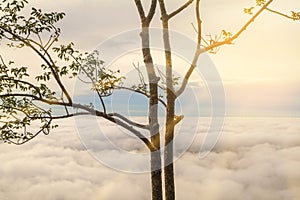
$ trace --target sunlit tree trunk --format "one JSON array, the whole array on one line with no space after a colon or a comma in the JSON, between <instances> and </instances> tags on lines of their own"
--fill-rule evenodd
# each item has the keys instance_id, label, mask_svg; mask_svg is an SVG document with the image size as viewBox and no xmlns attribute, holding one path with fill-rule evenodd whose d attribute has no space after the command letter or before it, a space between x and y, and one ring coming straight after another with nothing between
<instances>
[{"instance_id":1,"label":"sunlit tree trunk","mask_svg":"<svg viewBox=\"0 0 300 200\"><path fill-rule=\"evenodd\" d=\"M149 46L149 24L143 22L143 28L141 34L143 48L142 50L143 52L144 62L146 66L149 82L150 91L149 114L149 121L151 138L151 142L157 150L151 151L151 173L152 195L152 200L163 200L162 187L162 170L160 142L160 138L158 118L158 84L159 78L156 76L152 58Z\"/></svg>"},{"instance_id":2,"label":"sunlit tree trunk","mask_svg":"<svg viewBox=\"0 0 300 200\"><path fill-rule=\"evenodd\" d=\"M176 98L173 85L173 76L172 55L169 34L169 26L168 17L165 10L164 6L163 1L160 1L160 4L162 16L163 35L164 47L165 51L166 71L166 88L167 98L166 121L166 130L165 134L164 155L164 169L165 191L165 200L175 200L175 188L174 171L173 158L174 154L173 149L174 131L175 125L174 120L175 122L175 102Z\"/></svg>"}]
</instances>

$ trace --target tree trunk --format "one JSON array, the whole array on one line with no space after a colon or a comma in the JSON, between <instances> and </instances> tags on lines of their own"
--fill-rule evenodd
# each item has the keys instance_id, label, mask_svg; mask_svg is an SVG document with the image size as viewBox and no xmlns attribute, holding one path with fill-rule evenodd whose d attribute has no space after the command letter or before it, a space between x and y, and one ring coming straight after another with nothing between
<instances>
[{"instance_id":1,"label":"tree trunk","mask_svg":"<svg viewBox=\"0 0 300 200\"><path fill-rule=\"evenodd\" d=\"M156 152L151 152L151 176L152 194L152 200L161 200L163 199L162 184L162 177L161 162L161 158L160 151L154 151Z\"/></svg>"},{"instance_id":2,"label":"tree trunk","mask_svg":"<svg viewBox=\"0 0 300 200\"><path fill-rule=\"evenodd\" d=\"M151 142L157 150L151 152L151 173L152 195L152 200L163 200L162 183L162 173L161 167L162 169L161 157L160 138L158 118L158 83L159 79L156 75L149 45L150 36L149 35L149 23L143 23L142 26L143 28L141 33L142 43L142 50L145 64L149 81L150 96L149 105L149 124L150 128Z\"/></svg>"},{"instance_id":3,"label":"tree trunk","mask_svg":"<svg viewBox=\"0 0 300 200\"><path fill-rule=\"evenodd\" d=\"M173 149L174 129L175 126L174 121L174 113L175 99L171 97L173 96L172 94L168 103L167 115L166 126L165 145L164 148L164 169L165 189L165 199L168 200L175 200L175 187L174 172L174 168L173 161L174 163L173 156Z\"/></svg>"},{"instance_id":4,"label":"tree trunk","mask_svg":"<svg viewBox=\"0 0 300 200\"><path fill-rule=\"evenodd\" d=\"M173 73L172 58L172 54L169 35L169 25L168 19L163 1L159 1L162 15L163 37L165 54L166 68L166 85L167 99L166 122L166 131L165 135L164 154L164 168L165 190L165 200L175 200L175 184L174 176L173 153L173 141L174 137L175 119L175 104L176 96L174 91L173 82Z\"/></svg>"},{"instance_id":5,"label":"tree trunk","mask_svg":"<svg viewBox=\"0 0 300 200\"><path fill-rule=\"evenodd\" d=\"M165 188L165 199L168 200L174 200L175 198L175 185L174 174L173 155L173 144L168 143L170 144L165 148L164 154L165 158L165 162L168 162L164 167ZM172 141L171 143L173 143Z\"/></svg>"}]
</instances>

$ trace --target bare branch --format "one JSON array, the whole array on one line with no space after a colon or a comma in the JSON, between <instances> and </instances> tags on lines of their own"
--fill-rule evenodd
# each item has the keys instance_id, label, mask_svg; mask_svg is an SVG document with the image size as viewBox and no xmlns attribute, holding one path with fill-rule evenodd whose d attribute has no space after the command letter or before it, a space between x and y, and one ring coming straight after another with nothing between
<instances>
[{"instance_id":1,"label":"bare branch","mask_svg":"<svg viewBox=\"0 0 300 200\"><path fill-rule=\"evenodd\" d=\"M152 0L149 12L146 20L150 23L152 20L155 13L156 8L157 4L157 0Z\"/></svg>"},{"instance_id":2,"label":"bare branch","mask_svg":"<svg viewBox=\"0 0 300 200\"><path fill-rule=\"evenodd\" d=\"M137 90L130 88L122 86L119 86L114 89L122 89L138 93L143 95L147 97L148 98L150 98L150 95L146 93L139 90ZM164 107L167 107L166 103L161 99L159 97L158 100Z\"/></svg>"},{"instance_id":3,"label":"bare branch","mask_svg":"<svg viewBox=\"0 0 300 200\"><path fill-rule=\"evenodd\" d=\"M196 16L198 28L197 33L198 33L197 42L197 49L200 49L201 44L202 30L201 26L202 24L200 13L200 0L197 0L196 5Z\"/></svg>"},{"instance_id":4,"label":"bare branch","mask_svg":"<svg viewBox=\"0 0 300 200\"><path fill-rule=\"evenodd\" d=\"M158 0L159 2L161 14L161 19L163 19L168 20L168 16L164 2L164 0Z\"/></svg>"},{"instance_id":5,"label":"bare branch","mask_svg":"<svg viewBox=\"0 0 300 200\"><path fill-rule=\"evenodd\" d=\"M10 97L14 97L12 96L17 97L27 97L35 99L39 99L40 98L34 95L28 94L14 93L10 93L8 94L4 94L0 95L0 98Z\"/></svg>"},{"instance_id":6,"label":"bare branch","mask_svg":"<svg viewBox=\"0 0 300 200\"><path fill-rule=\"evenodd\" d=\"M139 76L140 82L141 80L142 85L146 85L144 76L143 75L143 74L140 69L139 64L139 62L137 67L134 63L133 63L134 68L137 70Z\"/></svg>"},{"instance_id":7,"label":"bare branch","mask_svg":"<svg viewBox=\"0 0 300 200\"><path fill-rule=\"evenodd\" d=\"M2 63L2 65L6 67L6 65L1 55L0 54L0 59Z\"/></svg>"},{"instance_id":8,"label":"bare branch","mask_svg":"<svg viewBox=\"0 0 300 200\"><path fill-rule=\"evenodd\" d=\"M43 43L41 38L39 34L37 32L36 34L37 36L41 46L43 46ZM28 34L28 36L29 36L29 35Z\"/></svg>"},{"instance_id":9,"label":"bare branch","mask_svg":"<svg viewBox=\"0 0 300 200\"><path fill-rule=\"evenodd\" d=\"M189 69L184 78L180 87L176 93L176 98L180 96L184 91L186 87L190 77L192 73L195 68L198 61L200 55L199 51L200 51L202 35L202 29L201 25L202 23L200 13L200 0L197 0L196 5L196 10L197 28L198 28L197 33L198 37L197 38L197 46L192 63Z\"/></svg>"},{"instance_id":10,"label":"bare branch","mask_svg":"<svg viewBox=\"0 0 300 200\"><path fill-rule=\"evenodd\" d=\"M277 14L281 16L285 17L289 19L296 20L294 17L290 16L280 12L267 8L265 9L275 14Z\"/></svg>"},{"instance_id":11,"label":"bare branch","mask_svg":"<svg viewBox=\"0 0 300 200\"><path fill-rule=\"evenodd\" d=\"M22 113L27 117L31 119L61 119L70 118L75 116L90 115L92 114L88 112L79 112L71 114L64 115L58 116L30 116L28 113L21 109L17 108L12 108L13 109ZM45 111L45 110L35 105L33 105L40 109L44 111ZM11 108L11 107L4 106L4 108Z\"/></svg>"},{"instance_id":12,"label":"bare branch","mask_svg":"<svg viewBox=\"0 0 300 200\"><path fill-rule=\"evenodd\" d=\"M183 121L181 120L185 117L182 115L178 116L175 116L174 123L176 125L181 121Z\"/></svg>"},{"instance_id":13,"label":"bare branch","mask_svg":"<svg viewBox=\"0 0 300 200\"><path fill-rule=\"evenodd\" d=\"M69 118L77 116L87 115L91 115L91 113L85 112L77 112L79 113L70 114L59 116L43 117L34 117L32 118L39 119L62 119ZM31 118L33 117L27 116Z\"/></svg>"},{"instance_id":14,"label":"bare branch","mask_svg":"<svg viewBox=\"0 0 300 200\"><path fill-rule=\"evenodd\" d=\"M192 4L193 0L188 0L188 1L176 10L171 13L168 15L168 19L170 19L185 9L191 4Z\"/></svg>"},{"instance_id":15,"label":"bare branch","mask_svg":"<svg viewBox=\"0 0 300 200\"><path fill-rule=\"evenodd\" d=\"M258 12L254 15L253 16L237 33L230 38L220 42L216 42L209 46L204 48L204 50L199 52L201 55L201 53L209 51L217 47L227 44L232 44L232 42L236 39L247 29L250 24L254 22L254 21L263 11L267 9L267 8L273 1L274 0L270 0L265 4L264 4Z\"/></svg>"},{"instance_id":16,"label":"bare branch","mask_svg":"<svg viewBox=\"0 0 300 200\"><path fill-rule=\"evenodd\" d=\"M146 19L145 13L143 7L143 6L140 0L134 0L139 14L140 16L141 21L144 22Z\"/></svg>"},{"instance_id":17,"label":"bare branch","mask_svg":"<svg viewBox=\"0 0 300 200\"><path fill-rule=\"evenodd\" d=\"M141 133L132 127L119 120L108 115L107 114L105 118L110 121L114 123L119 125L132 133L137 137L148 147L150 151L156 151L157 149L149 140L148 138L147 138Z\"/></svg>"},{"instance_id":18,"label":"bare branch","mask_svg":"<svg viewBox=\"0 0 300 200\"><path fill-rule=\"evenodd\" d=\"M233 41L238 38L257 17L273 2L273 0L269 0L266 4L264 4L260 10L240 29L237 33L230 38L220 42L216 42L208 46L203 49L200 49L199 43L200 45L199 38L201 42L201 31L198 31L198 40L197 49L195 53L193 61L187 73L184 78L183 82L180 88L177 92L176 95L177 97L181 95L184 91L188 82L189 79L193 71L196 66L200 54L214 49L220 46L227 44L232 44ZM199 12L199 0L197 2L197 13L198 29L201 30L201 19L199 22L200 17Z\"/></svg>"},{"instance_id":19,"label":"bare branch","mask_svg":"<svg viewBox=\"0 0 300 200\"><path fill-rule=\"evenodd\" d=\"M116 113L111 113L107 115L114 117L117 117L121 119L129 124L134 126L140 128L148 130L150 129L149 126L150 125L145 125L138 123L134 122L130 120L124 116L120 114Z\"/></svg>"}]
</instances>

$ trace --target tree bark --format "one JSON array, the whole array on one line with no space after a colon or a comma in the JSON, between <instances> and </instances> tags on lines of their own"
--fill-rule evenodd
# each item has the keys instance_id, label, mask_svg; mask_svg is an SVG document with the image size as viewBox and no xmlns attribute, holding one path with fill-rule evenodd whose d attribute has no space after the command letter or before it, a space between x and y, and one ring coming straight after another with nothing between
<instances>
[{"instance_id":1,"label":"tree bark","mask_svg":"<svg viewBox=\"0 0 300 200\"><path fill-rule=\"evenodd\" d=\"M156 75L149 45L150 36L149 35L149 24L146 22L142 24L142 30L141 34L142 42L142 50L145 64L149 81L150 92L149 111L149 122L151 138L151 142L157 150L151 152L151 173L152 195L152 200L163 200L162 183L162 170L160 142L160 138L158 118L158 83L159 79Z\"/></svg>"},{"instance_id":2,"label":"tree bark","mask_svg":"<svg viewBox=\"0 0 300 200\"><path fill-rule=\"evenodd\" d=\"M167 98L166 123L165 143L164 146L164 168L165 190L165 200L175 200L175 185L173 157L174 156L173 147L174 134L175 122L174 124L175 116L175 104L176 96L174 91L173 82L173 76L172 55L169 34L169 26L168 17L165 13L164 8L162 12L163 37L165 53L166 67L166 76Z\"/></svg>"},{"instance_id":3,"label":"tree bark","mask_svg":"<svg viewBox=\"0 0 300 200\"><path fill-rule=\"evenodd\" d=\"M173 146L174 134L175 122L174 124L175 110L175 96L173 92L174 91L169 91L167 96L168 105L167 110L166 117L167 115L166 122L166 132L165 136L164 153L164 169L165 189L165 199L168 200L175 200L175 185L173 157L174 157Z\"/></svg>"},{"instance_id":4,"label":"tree bark","mask_svg":"<svg viewBox=\"0 0 300 200\"><path fill-rule=\"evenodd\" d=\"M161 200L163 199L162 184L162 179L161 162L161 158L160 151L155 151L157 152L151 152L151 176L152 194L152 200Z\"/></svg>"}]
</instances>

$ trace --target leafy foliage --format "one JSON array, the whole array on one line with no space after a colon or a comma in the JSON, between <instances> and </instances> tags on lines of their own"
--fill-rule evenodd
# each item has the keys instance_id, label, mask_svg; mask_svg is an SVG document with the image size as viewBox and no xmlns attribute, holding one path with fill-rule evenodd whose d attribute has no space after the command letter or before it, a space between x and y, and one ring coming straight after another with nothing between
<instances>
[{"instance_id":1,"label":"leafy foliage","mask_svg":"<svg viewBox=\"0 0 300 200\"><path fill-rule=\"evenodd\" d=\"M40 9L32 8L29 14L23 14L23 9L28 2L25 0L2 0L0 4L0 42L5 43L11 48L28 48L40 57L41 61L40 67L42 72L34 77L31 77L27 66L18 66L10 60L7 64L0 55L0 131L1 129L0 140L7 142L17 144L22 144L32 139L40 133L49 134L50 129L57 127L51 124L52 120L62 116L54 116L48 105L58 105L63 107L66 112L66 116L71 116L67 108L73 106L71 98L62 81L65 78L69 79L78 77L78 75L87 76L92 83L91 89L97 91L103 96L107 96L112 94L114 88L121 83L123 78L118 76L119 71L115 72L104 67L104 62L99 59L99 53L95 51L90 54L86 53L82 53L74 48L74 44L70 43L66 45L63 44L53 47L58 41L61 30L55 25L66 15L61 12L44 12ZM50 82L59 86L59 90L50 88ZM81 105L87 110L95 108L90 105ZM39 129L35 131L29 130L33 125Z\"/></svg>"},{"instance_id":2,"label":"leafy foliage","mask_svg":"<svg viewBox=\"0 0 300 200\"><path fill-rule=\"evenodd\" d=\"M92 88L91 89L99 93L101 97L105 97L110 96L113 92L114 89L119 86L122 85L122 80L126 77L120 76L117 75L120 73L120 70L114 71L105 67L104 65L104 61L99 59L99 52L96 50L92 52L93 53L87 55L85 59L82 60L81 66L79 69L79 76L81 77L81 81L92 84Z\"/></svg>"},{"instance_id":3,"label":"leafy foliage","mask_svg":"<svg viewBox=\"0 0 300 200\"><path fill-rule=\"evenodd\" d=\"M0 113L5 113L5 115L0 116L0 126L1 132L0 139L5 142L17 144L22 144L32 139L36 136L41 132L45 134L49 134L50 129L55 127L51 127L51 110L45 110L39 107L34 103L32 99L27 98L23 97L24 98L19 98L12 96L8 97L2 98L1 99ZM30 125L35 121L39 121L40 125L40 129L36 133L27 130Z\"/></svg>"}]
</instances>

